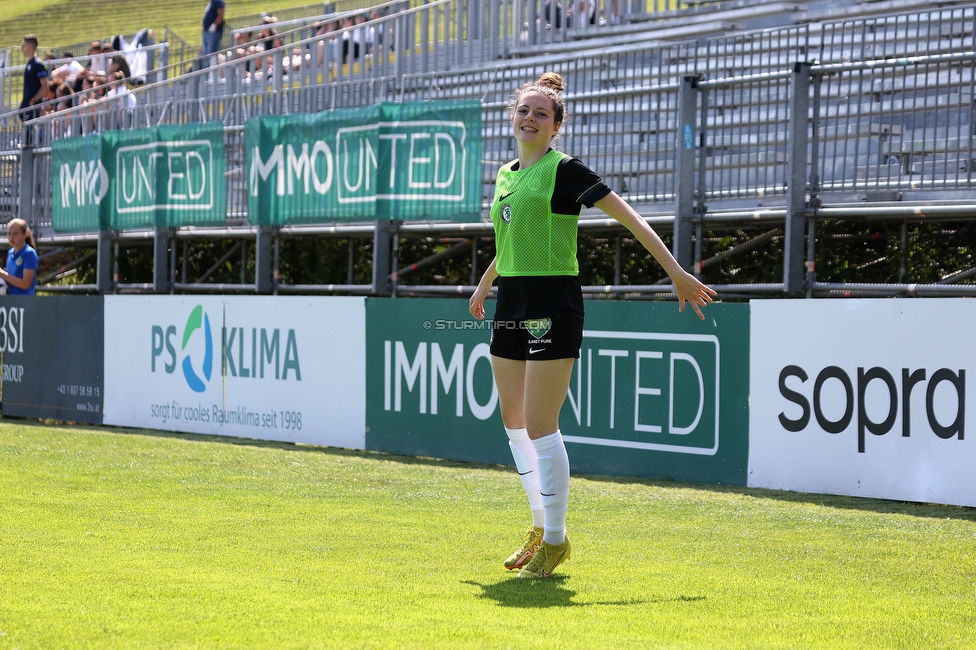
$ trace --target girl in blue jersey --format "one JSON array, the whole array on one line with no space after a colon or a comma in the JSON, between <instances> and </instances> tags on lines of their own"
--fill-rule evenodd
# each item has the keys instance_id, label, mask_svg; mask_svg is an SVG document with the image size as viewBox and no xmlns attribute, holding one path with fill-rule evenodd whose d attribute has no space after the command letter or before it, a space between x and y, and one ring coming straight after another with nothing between
<instances>
[{"instance_id":1,"label":"girl in blue jersey","mask_svg":"<svg viewBox=\"0 0 976 650\"><path fill-rule=\"evenodd\" d=\"M36 277L38 266L38 256L35 249L36 244L32 233L25 220L17 218L10 221L7 227L7 234L10 247L7 257L6 270L0 270L0 277L7 285L7 293L11 295L34 295L36 286Z\"/></svg>"},{"instance_id":2,"label":"girl in blue jersey","mask_svg":"<svg viewBox=\"0 0 976 650\"><path fill-rule=\"evenodd\" d=\"M572 370L581 346L584 310L576 256L577 221L583 205L597 207L627 227L665 270L674 284L681 312L687 301L702 320L701 308L717 293L681 268L666 246L642 217L581 162L551 148L552 143L566 117L561 75L548 73L517 90L509 108L519 158L499 169L491 214L495 226L496 255L469 301L469 310L476 319L484 319L484 302L494 281L498 279L497 301L491 339L492 366L502 417L516 465L534 516L522 546L503 563L525 578L547 578L560 563L571 556L571 546L564 530L569 491L569 461L558 425L558 416L568 391Z\"/></svg>"}]
</instances>

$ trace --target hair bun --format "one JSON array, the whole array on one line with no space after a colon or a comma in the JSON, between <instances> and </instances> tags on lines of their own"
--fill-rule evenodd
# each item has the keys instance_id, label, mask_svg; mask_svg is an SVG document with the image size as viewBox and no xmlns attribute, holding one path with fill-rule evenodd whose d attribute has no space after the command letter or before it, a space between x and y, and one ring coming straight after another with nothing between
<instances>
[{"instance_id":1,"label":"hair bun","mask_svg":"<svg viewBox=\"0 0 976 650\"><path fill-rule=\"evenodd\" d=\"M562 91L564 88L562 77L558 73L550 72L545 72L538 78L537 85L540 86L550 88L558 93Z\"/></svg>"}]
</instances>

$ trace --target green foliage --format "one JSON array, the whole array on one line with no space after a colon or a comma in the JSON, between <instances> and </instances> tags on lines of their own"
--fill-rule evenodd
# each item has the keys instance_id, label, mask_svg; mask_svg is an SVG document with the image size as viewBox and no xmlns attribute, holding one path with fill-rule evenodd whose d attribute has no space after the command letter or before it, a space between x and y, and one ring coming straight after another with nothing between
<instances>
[{"instance_id":1,"label":"green foliage","mask_svg":"<svg viewBox=\"0 0 976 650\"><path fill-rule=\"evenodd\" d=\"M55 427L7 422L0 425L0 494L0 646L14 648L333 647L779 648L924 648L970 646L974 620L972 576L976 570L976 515L972 509L623 479L573 477L568 525L575 552L551 580L519 581L500 564L519 543L530 513L514 469L275 443L117 429Z\"/></svg>"},{"instance_id":2,"label":"green foliage","mask_svg":"<svg viewBox=\"0 0 976 650\"><path fill-rule=\"evenodd\" d=\"M173 0L163 3L149 3L136 0L98 0L94 2L80 3L67 0L0 0L0 47L12 46L19 47L22 37L29 32L38 35L41 50L96 40L106 40L117 34L134 33L146 27L157 30L157 41L163 41L163 28L168 27L192 45L199 46L201 41L201 20L208 0ZM314 3L291 0L227 0L226 16L228 20L243 16L292 8Z\"/></svg>"},{"instance_id":3,"label":"green foliage","mask_svg":"<svg viewBox=\"0 0 976 650\"><path fill-rule=\"evenodd\" d=\"M349 250L351 244L353 250L353 284L369 284L372 279L372 239L336 239L289 238L281 240L280 253L280 274L281 282L287 284L348 284Z\"/></svg>"},{"instance_id":4,"label":"green foliage","mask_svg":"<svg viewBox=\"0 0 976 650\"><path fill-rule=\"evenodd\" d=\"M413 238L401 237L397 254L398 265L401 270L424 259L445 251L458 244L467 243L455 255L432 266L409 272L403 277L401 284L405 287L412 285L471 285L471 268L470 239L465 239ZM476 282L480 281L481 276L494 258L494 237L479 237Z\"/></svg>"}]
</instances>

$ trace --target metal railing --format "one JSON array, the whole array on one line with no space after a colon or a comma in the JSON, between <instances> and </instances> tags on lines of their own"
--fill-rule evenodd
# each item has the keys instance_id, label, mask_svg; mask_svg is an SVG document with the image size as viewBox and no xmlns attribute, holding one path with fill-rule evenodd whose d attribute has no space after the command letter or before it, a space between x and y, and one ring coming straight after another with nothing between
<instances>
[{"instance_id":1,"label":"metal railing","mask_svg":"<svg viewBox=\"0 0 976 650\"><path fill-rule=\"evenodd\" d=\"M18 110L22 99L25 67L23 64L0 69L0 113ZM142 47L136 55L145 58L146 75L140 75L139 83L152 83L165 78L170 69L170 44L166 42ZM88 62L92 57L83 55L70 58L64 58L45 61L45 66L52 72L61 66L73 61ZM111 55L106 54L98 56L104 70ZM113 55L124 55L124 52L114 52Z\"/></svg>"}]
</instances>

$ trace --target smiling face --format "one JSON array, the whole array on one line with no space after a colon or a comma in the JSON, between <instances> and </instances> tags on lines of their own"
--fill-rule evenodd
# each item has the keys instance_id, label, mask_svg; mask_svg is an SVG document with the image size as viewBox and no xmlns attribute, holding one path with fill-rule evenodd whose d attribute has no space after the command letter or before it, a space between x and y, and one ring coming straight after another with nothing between
<instances>
[{"instance_id":1,"label":"smiling face","mask_svg":"<svg viewBox=\"0 0 976 650\"><path fill-rule=\"evenodd\" d=\"M533 91L528 91L520 95L511 119L515 136L520 145L536 146L548 148L552 139L556 135L561 124L555 120L555 105L552 99L539 92Z\"/></svg>"}]
</instances>

